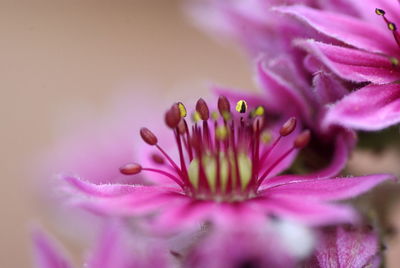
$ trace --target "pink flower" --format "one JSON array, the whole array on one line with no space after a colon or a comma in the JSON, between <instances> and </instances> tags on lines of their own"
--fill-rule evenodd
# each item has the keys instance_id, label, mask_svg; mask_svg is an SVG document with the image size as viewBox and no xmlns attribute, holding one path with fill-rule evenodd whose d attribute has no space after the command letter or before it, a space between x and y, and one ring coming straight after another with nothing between
<instances>
[{"instance_id":1,"label":"pink flower","mask_svg":"<svg viewBox=\"0 0 400 268\"><path fill-rule=\"evenodd\" d=\"M312 40L297 41L298 45L314 57L308 61L318 69L318 62L322 63L324 68L334 73L343 79L358 83L371 82L371 84L355 91L346 96L331 107L324 121L325 124L336 124L358 129L371 130L378 130L395 124L400 121L400 87L397 82L400 77L399 65L400 51L400 36L396 27L400 22L399 12L400 6L396 1L384 0L357 1L349 1L348 5L355 11L351 14L321 10L299 5L284 7L277 9L284 13L294 15L321 33L322 38L327 36L336 40L334 44L325 42L318 37L318 41Z\"/></svg>"},{"instance_id":2,"label":"pink flower","mask_svg":"<svg viewBox=\"0 0 400 268\"><path fill-rule=\"evenodd\" d=\"M276 223L276 226L267 226L269 225L255 226L241 225L230 228L212 229L208 235L199 240L196 244L191 247L183 258L184 267L200 268L204 267L211 268L251 267L283 267L287 268L294 267L298 267L299 261L303 259L309 255L313 245L313 240L310 232L305 232L305 230L294 224L282 223ZM288 240L282 239L281 235L287 236ZM299 250L302 251L299 256Z\"/></svg>"},{"instance_id":3,"label":"pink flower","mask_svg":"<svg viewBox=\"0 0 400 268\"><path fill-rule=\"evenodd\" d=\"M154 181L154 185L146 186L118 184L94 184L69 175L64 177L71 187L82 194L72 194L72 200L75 204L100 214L127 216L148 216L149 221L163 230L174 230L185 227L192 227L208 221L218 225L229 225L239 221L264 223L267 216L276 216L280 218L293 219L310 225L330 224L354 221L357 217L355 213L349 206L330 203L359 195L391 177L384 174L345 178L332 178L332 171L326 170L307 175L276 175L289 167L298 150L307 145L311 137L308 130L301 131L295 118L290 118L284 124L279 118L274 122L274 117L268 114L263 106L249 108L243 99L236 104L236 114L232 113L229 102L224 96L218 99L218 113L210 111L205 101L201 99L197 102L193 116L195 123L190 127L185 118L187 112L182 103L174 104L166 113L165 120L176 142L177 160L173 160L172 154L161 146L156 135L147 128L142 128L140 132L142 139L149 145L152 162L148 160L147 152L142 153L146 166L134 163L127 164L120 168L122 174L153 173L149 180Z\"/></svg>"},{"instance_id":4,"label":"pink flower","mask_svg":"<svg viewBox=\"0 0 400 268\"><path fill-rule=\"evenodd\" d=\"M314 73L305 64L308 58L306 53L300 48L293 45L294 40L301 38L320 37L321 35L310 27L305 27L289 16L285 16L273 9L277 5L301 3L322 9L337 10L343 12L351 12L345 1L304 1L257 0L245 1L212 1L200 1L190 9L201 26L206 28L207 32L215 32L220 36L228 36L232 37L245 47L251 56L257 58L256 69L256 78L259 86L263 92L262 96L254 94L248 96L242 92L235 92L217 87L218 94L224 94L235 100L245 98L254 104L263 105L277 113L297 117L308 128L312 131L314 139L307 150L318 156L322 161L312 165L319 167L326 165L330 161L332 165L326 167L332 171L340 172L346 163L349 152L354 147L355 137L350 131L328 124L322 126L327 110L327 105L337 101L348 93L348 89L334 75L321 71ZM327 36L324 41L332 41Z\"/></svg>"},{"instance_id":5,"label":"pink flower","mask_svg":"<svg viewBox=\"0 0 400 268\"><path fill-rule=\"evenodd\" d=\"M161 267L172 267L168 259L169 251L162 248L160 242L155 246L153 241L151 246L147 244L143 245L143 241L135 237L134 239L127 229L120 223L112 223L107 226L98 242L87 257L85 261L84 267L91 268L130 268L135 267L140 268ZM33 235L35 264L39 268L70 268L75 267L66 255L64 250L60 246L41 231L35 231Z\"/></svg>"},{"instance_id":6,"label":"pink flower","mask_svg":"<svg viewBox=\"0 0 400 268\"><path fill-rule=\"evenodd\" d=\"M341 268L350 267L357 268L368 267L375 268L380 267L379 243L378 236L372 228L366 227L339 226L337 227L332 227L324 228L321 233L319 239L315 252L313 256L305 267L312 268L326 268L334 267Z\"/></svg>"}]
</instances>

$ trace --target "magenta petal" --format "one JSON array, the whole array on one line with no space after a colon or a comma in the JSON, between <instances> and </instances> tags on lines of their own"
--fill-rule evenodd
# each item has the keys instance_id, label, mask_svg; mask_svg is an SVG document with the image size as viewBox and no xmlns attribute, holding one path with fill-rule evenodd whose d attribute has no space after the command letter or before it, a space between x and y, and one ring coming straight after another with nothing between
<instances>
[{"instance_id":1,"label":"magenta petal","mask_svg":"<svg viewBox=\"0 0 400 268\"><path fill-rule=\"evenodd\" d=\"M312 199L325 201L334 200L338 200L355 197L360 194L364 193L379 184L389 179L393 179L393 175L385 174L379 174L375 175L371 175L358 177L351 177L327 179L314 180L300 181L274 187L266 190L266 192L271 193L282 194L301 197L305 199Z\"/></svg>"},{"instance_id":2,"label":"magenta petal","mask_svg":"<svg viewBox=\"0 0 400 268\"><path fill-rule=\"evenodd\" d=\"M338 175L341 170L343 169L347 162L348 157L350 148L352 148L355 140L353 133L340 132L342 133L336 138L336 142L335 151L333 157L328 166L320 170L310 174L304 175L283 175L269 178L262 183L262 189L265 189L276 186L293 182L304 180L314 180L318 179L331 178Z\"/></svg>"},{"instance_id":3,"label":"magenta petal","mask_svg":"<svg viewBox=\"0 0 400 268\"><path fill-rule=\"evenodd\" d=\"M316 96L320 104L326 104L330 103L335 102L340 99L348 93L348 90L336 79L333 76L323 72L318 72L314 77L313 82Z\"/></svg>"},{"instance_id":4,"label":"magenta petal","mask_svg":"<svg viewBox=\"0 0 400 268\"><path fill-rule=\"evenodd\" d=\"M89 196L94 197L101 197L105 198L110 197L115 197L127 195L133 195L137 198L147 197L149 195L153 195L157 193L169 191L175 191L179 189L173 187L151 186L143 186L123 184L96 184L85 181L75 177L69 176L65 176L63 179L69 183L73 188Z\"/></svg>"},{"instance_id":5,"label":"magenta petal","mask_svg":"<svg viewBox=\"0 0 400 268\"><path fill-rule=\"evenodd\" d=\"M381 53L392 54L396 55L398 51L396 44L390 36L391 35L385 35L383 30L377 26L349 16L325 11L318 10L303 6L288 6L284 7L278 8L279 11L296 16L310 25L320 32L343 42L347 44L367 51ZM373 13L375 7L371 7L371 13Z\"/></svg>"},{"instance_id":6,"label":"magenta petal","mask_svg":"<svg viewBox=\"0 0 400 268\"><path fill-rule=\"evenodd\" d=\"M288 195L277 195L279 194L269 195L266 194L264 197L254 201L260 203L266 213L272 213L272 214L285 219L292 219L301 222L305 224L314 226L330 224L348 223L357 221L358 217L354 210L350 207L345 205L339 205L313 201L305 199L302 197L292 197Z\"/></svg>"},{"instance_id":7,"label":"magenta petal","mask_svg":"<svg viewBox=\"0 0 400 268\"><path fill-rule=\"evenodd\" d=\"M261 87L264 91L266 95L263 99L266 106L275 111L282 111L283 108L287 114L296 115L302 115L304 120L310 118L310 105L307 104L304 97L295 89L285 81L266 68L261 60L257 63L257 79Z\"/></svg>"},{"instance_id":8,"label":"magenta petal","mask_svg":"<svg viewBox=\"0 0 400 268\"><path fill-rule=\"evenodd\" d=\"M324 124L336 124L351 128L366 130L378 130L395 124L400 122L400 84L388 84L386 85L369 85L354 92L345 97L330 108L324 120Z\"/></svg>"},{"instance_id":9,"label":"magenta petal","mask_svg":"<svg viewBox=\"0 0 400 268\"><path fill-rule=\"evenodd\" d=\"M338 227L333 227L325 228L319 237L319 241L310 266L311 268L324 267L368 267L375 268L379 267L380 262L379 251L379 244L377 234L367 227L354 227L340 226Z\"/></svg>"},{"instance_id":10,"label":"magenta petal","mask_svg":"<svg viewBox=\"0 0 400 268\"><path fill-rule=\"evenodd\" d=\"M360 50L331 45L311 40L305 41L298 41L297 44L313 55L325 65L339 76L344 79L356 82L365 82L369 81L378 84L388 83L398 80L400 76L400 71L396 68L394 68L388 57L383 56L366 52Z\"/></svg>"},{"instance_id":11,"label":"magenta petal","mask_svg":"<svg viewBox=\"0 0 400 268\"><path fill-rule=\"evenodd\" d=\"M34 249L36 266L39 268L71 268L72 266L59 248L59 246L53 241L40 231L35 231L33 235Z\"/></svg>"}]
</instances>

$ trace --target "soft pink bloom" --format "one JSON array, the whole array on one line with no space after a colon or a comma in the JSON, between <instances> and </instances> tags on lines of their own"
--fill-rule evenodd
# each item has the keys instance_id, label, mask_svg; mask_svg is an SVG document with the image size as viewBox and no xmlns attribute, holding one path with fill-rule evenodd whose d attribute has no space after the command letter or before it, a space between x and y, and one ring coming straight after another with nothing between
<instances>
[{"instance_id":1,"label":"soft pink bloom","mask_svg":"<svg viewBox=\"0 0 400 268\"><path fill-rule=\"evenodd\" d=\"M146 128L141 129L141 136L148 145L153 162L148 161L149 156L146 151L141 153L147 166L132 163L122 167L121 172L125 174L152 173L148 178L155 183L149 186L118 184L95 184L80 178L71 176L63 176L70 186L69 191L73 191L70 202L99 214L127 216L148 216L149 222L165 230L174 230L184 227L191 227L210 221L218 225L230 225L238 221L264 223L266 214L313 225L330 224L355 221L357 217L355 213L349 206L330 202L354 197L392 177L384 174L344 178L333 178L335 170L326 169L307 175L277 175L289 167L299 149L305 147L310 139L310 132L306 130L300 132L300 126L296 126L296 118L290 118L285 124L280 118L274 124L274 117L268 114L262 106L250 107L243 101L238 102L236 108L238 112L231 113L229 100L221 96L218 101L220 116L210 111L206 103L201 99L197 102L194 117L196 123L190 127L185 119L186 110L182 104L174 104L166 114L166 123L170 127L177 145L178 156L175 161L171 157L176 150L164 150L156 135Z\"/></svg>"},{"instance_id":2,"label":"soft pink bloom","mask_svg":"<svg viewBox=\"0 0 400 268\"><path fill-rule=\"evenodd\" d=\"M366 267L375 268L380 267L381 258L379 252L379 241L378 236L371 227L338 226L325 228L321 231L318 243L315 252L313 256L305 267L310 268L345 268L349 267L356 268L361 268Z\"/></svg>"},{"instance_id":3,"label":"soft pink bloom","mask_svg":"<svg viewBox=\"0 0 400 268\"><path fill-rule=\"evenodd\" d=\"M293 267L297 267L300 260L309 255L312 248L312 239L310 239L310 233L306 234L299 234L305 231L298 227L290 226L283 229L284 235L291 236L289 241L285 241L280 237L279 228L265 225L257 226L240 225L232 228L211 229L208 235L199 240L196 244L191 247L183 258L184 267L203 268L203 267L212 268L251 267L267 267L271 268L278 267L283 267L288 268ZM292 248L301 249L306 249L301 253L306 255L295 255Z\"/></svg>"},{"instance_id":4,"label":"soft pink bloom","mask_svg":"<svg viewBox=\"0 0 400 268\"><path fill-rule=\"evenodd\" d=\"M397 82L400 78L399 64L400 54L400 36L396 27L400 22L399 12L400 6L397 1L385 0L379 0L357 1L348 1L348 5L355 11L351 14L321 10L299 5L278 8L281 12L292 15L300 19L321 33L322 38L329 37L336 40L333 44L325 42L319 38L315 40L311 39L297 42L298 46L302 48L313 56L310 61L314 67L327 69L343 79L357 83L372 82L372 84L359 89L346 96L330 108L325 120L325 124L337 124L352 128L368 130L378 130L395 124L400 121L400 87ZM318 63L324 65L318 67Z\"/></svg>"},{"instance_id":5,"label":"soft pink bloom","mask_svg":"<svg viewBox=\"0 0 400 268\"><path fill-rule=\"evenodd\" d=\"M301 3L322 9L326 9L344 12L352 11L344 1L283 1L279 0L223 1L199 1L190 9L201 26L212 32L216 32L219 36L230 36L243 45L252 58L256 58L255 77L262 94L247 94L217 87L217 92L236 100L243 98L248 99L251 104L264 105L268 110L289 116L296 116L302 123L306 127L312 131L314 138L308 149L320 158L326 160L313 164L319 167L332 163L326 167L332 171L340 172L347 161L349 151L354 147L355 137L350 131L329 124L323 126L327 110L327 105L339 100L348 93L347 85L342 84L335 75L322 71L310 71L307 65L308 59L307 53L302 49L294 45L294 41L300 38L321 37L318 32L309 27L305 27L289 16L285 16L273 9L277 6L287 4ZM324 41L332 41L327 36Z\"/></svg>"},{"instance_id":6,"label":"soft pink bloom","mask_svg":"<svg viewBox=\"0 0 400 268\"><path fill-rule=\"evenodd\" d=\"M78 267L97 268L134 268L172 267L169 258L169 251L162 247L160 242L150 244L146 244L141 240L134 236L120 223L113 223L106 228L98 241L90 252L85 260L85 264ZM70 259L62 248L57 243L42 232L37 230L33 235L35 263L37 268L70 268L75 267Z\"/></svg>"}]
</instances>

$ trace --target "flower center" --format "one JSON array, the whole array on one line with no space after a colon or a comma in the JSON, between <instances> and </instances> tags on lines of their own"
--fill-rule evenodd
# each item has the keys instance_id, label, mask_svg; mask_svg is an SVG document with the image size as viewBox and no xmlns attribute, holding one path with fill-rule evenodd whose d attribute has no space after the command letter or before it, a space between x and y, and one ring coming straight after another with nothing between
<instances>
[{"instance_id":1,"label":"flower center","mask_svg":"<svg viewBox=\"0 0 400 268\"><path fill-rule=\"evenodd\" d=\"M278 134L273 137L270 126L265 123L267 118L264 106L259 106L249 110L246 101L242 100L237 102L235 112L231 113L230 104L226 97L222 96L218 98L218 112L210 112L207 104L203 99L199 99L192 117L193 123L190 128L186 120L187 114L185 106L181 103L176 103L165 113L165 123L173 132L180 161L174 161L170 155L159 145L156 135L147 128L141 128L140 135L144 141L157 149L157 153L151 156L156 167L144 167L135 163L126 164L119 170L124 174L136 174L142 171L154 172L167 177L180 186L185 194L197 199L222 201L229 202L244 200L255 196L260 185L277 166L295 150L306 146L310 139L310 132L306 129L295 138L293 143L286 151L273 153L274 149L290 135L296 129L296 119L292 117L281 126Z\"/></svg>"}]
</instances>

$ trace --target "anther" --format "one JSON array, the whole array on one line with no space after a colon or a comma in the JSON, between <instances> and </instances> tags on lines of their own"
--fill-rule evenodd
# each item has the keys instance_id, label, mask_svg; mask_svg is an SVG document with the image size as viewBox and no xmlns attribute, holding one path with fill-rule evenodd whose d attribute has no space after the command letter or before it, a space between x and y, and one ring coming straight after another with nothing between
<instances>
[{"instance_id":1,"label":"anther","mask_svg":"<svg viewBox=\"0 0 400 268\"><path fill-rule=\"evenodd\" d=\"M225 96L220 96L218 100L218 109L221 115L222 115L227 112L228 113L230 113L230 104L228 100Z\"/></svg>"},{"instance_id":2,"label":"anther","mask_svg":"<svg viewBox=\"0 0 400 268\"><path fill-rule=\"evenodd\" d=\"M209 110L207 105L205 101L201 98L197 101L196 106L196 110L199 114L201 119L204 121L208 120L209 118Z\"/></svg>"},{"instance_id":3,"label":"anther","mask_svg":"<svg viewBox=\"0 0 400 268\"><path fill-rule=\"evenodd\" d=\"M286 136L292 133L296 127L297 121L295 117L291 117L290 119L285 122L282 126L280 130L280 135L282 136Z\"/></svg>"},{"instance_id":4,"label":"anther","mask_svg":"<svg viewBox=\"0 0 400 268\"><path fill-rule=\"evenodd\" d=\"M394 31L398 30L397 29L396 25L394 23L390 22L387 24L387 25L389 29L389 30Z\"/></svg>"},{"instance_id":5,"label":"anther","mask_svg":"<svg viewBox=\"0 0 400 268\"><path fill-rule=\"evenodd\" d=\"M224 126L218 126L215 131L216 138L219 140L225 140L227 138L228 134L227 128Z\"/></svg>"},{"instance_id":6,"label":"anther","mask_svg":"<svg viewBox=\"0 0 400 268\"><path fill-rule=\"evenodd\" d=\"M156 136L147 128L141 128L140 130L140 134L142 138L147 144L152 145L156 145L158 142L158 140Z\"/></svg>"},{"instance_id":7,"label":"anther","mask_svg":"<svg viewBox=\"0 0 400 268\"><path fill-rule=\"evenodd\" d=\"M161 155L154 153L151 156L151 158L153 161L154 162L157 164L161 165L165 163L165 160Z\"/></svg>"},{"instance_id":8,"label":"anther","mask_svg":"<svg viewBox=\"0 0 400 268\"><path fill-rule=\"evenodd\" d=\"M185 134L187 129L186 126L185 122L181 120L178 124L178 126L177 126L179 134L183 135L184 134Z\"/></svg>"},{"instance_id":9,"label":"anther","mask_svg":"<svg viewBox=\"0 0 400 268\"><path fill-rule=\"evenodd\" d=\"M194 111L192 115L192 119L194 123L196 123L200 121L201 119L199 112L195 111Z\"/></svg>"},{"instance_id":10,"label":"anther","mask_svg":"<svg viewBox=\"0 0 400 268\"><path fill-rule=\"evenodd\" d=\"M386 15L385 14L385 11L381 9L377 8L376 7L375 12L376 14L382 16Z\"/></svg>"},{"instance_id":11,"label":"anther","mask_svg":"<svg viewBox=\"0 0 400 268\"><path fill-rule=\"evenodd\" d=\"M179 108L179 104L175 104L166 112L165 117L165 121L168 127L172 128L172 129L176 128L181 120L181 112Z\"/></svg>"},{"instance_id":12,"label":"anther","mask_svg":"<svg viewBox=\"0 0 400 268\"><path fill-rule=\"evenodd\" d=\"M130 163L126 164L119 169L120 173L124 174L125 175L134 175L140 173L142 169L141 165L140 165L136 163Z\"/></svg>"},{"instance_id":13,"label":"anther","mask_svg":"<svg viewBox=\"0 0 400 268\"><path fill-rule=\"evenodd\" d=\"M253 109L252 115L253 117L258 116L263 116L265 112L265 108L262 106L258 106L254 111Z\"/></svg>"},{"instance_id":14,"label":"anther","mask_svg":"<svg viewBox=\"0 0 400 268\"><path fill-rule=\"evenodd\" d=\"M219 117L219 114L218 113L214 111L214 112L211 113L211 116L212 120L217 121Z\"/></svg>"},{"instance_id":15,"label":"anther","mask_svg":"<svg viewBox=\"0 0 400 268\"><path fill-rule=\"evenodd\" d=\"M294 142L294 147L299 149L304 147L307 146L311 138L311 134L310 130L305 130L297 136Z\"/></svg>"},{"instance_id":16,"label":"anther","mask_svg":"<svg viewBox=\"0 0 400 268\"><path fill-rule=\"evenodd\" d=\"M178 109L179 107L181 117L183 118L187 116L187 111L183 103L182 102L178 102Z\"/></svg>"},{"instance_id":17,"label":"anther","mask_svg":"<svg viewBox=\"0 0 400 268\"><path fill-rule=\"evenodd\" d=\"M395 57L390 57L389 59L392 65L397 66L398 66L400 62L398 61L400 60Z\"/></svg>"},{"instance_id":18,"label":"anther","mask_svg":"<svg viewBox=\"0 0 400 268\"><path fill-rule=\"evenodd\" d=\"M240 113L246 113L247 109L247 102L244 100L239 100L237 103L236 107L236 111Z\"/></svg>"}]
</instances>

